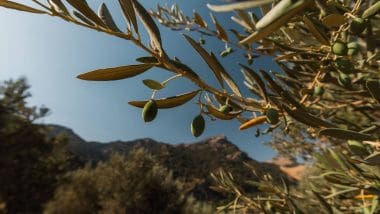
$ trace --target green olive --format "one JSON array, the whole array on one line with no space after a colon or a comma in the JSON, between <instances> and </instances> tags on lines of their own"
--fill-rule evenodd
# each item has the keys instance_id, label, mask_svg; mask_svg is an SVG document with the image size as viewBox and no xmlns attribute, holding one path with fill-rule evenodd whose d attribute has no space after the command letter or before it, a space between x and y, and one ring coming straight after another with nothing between
<instances>
[{"instance_id":1,"label":"green olive","mask_svg":"<svg viewBox=\"0 0 380 214\"><path fill-rule=\"evenodd\" d=\"M342 56L346 55L347 53L347 47L345 43L339 42L335 42L332 46L332 52L337 55Z\"/></svg>"},{"instance_id":2,"label":"green olive","mask_svg":"<svg viewBox=\"0 0 380 214\"><path fill-rule=\"evenodd\" d=\"M358 53L360 49L360 47L359 43L355 42L351 42L347 44L348 52L347 52L349 56L352 56Z\"/></svg>"},{"instance_id":3,"label":"green olive","mask_svg":"<svg viewBox=\"0 0 380 214\"><path fill-rule=\"evenodd\" d=\"M351 84L351 79L347 74L343 73L340 72L338 78L338 82L341 86L346 87L350 86Z\"/></svg>"},{"instance_id":4,"label":"green olive","mask_svg":"<svg viewBox=\"0 0 380 214\"><path fill-rule=\"evenodd\" d=\"M193 120L191 124L191 131L193 135L193 136L198 137L204 132L205 128L205 121L202 115L201 114L197 116L193 119Z\"/></svg>"},{"instance_id":5,"label":"green olive","mask_svg":"<svg viewBox=\"0 0 380 214\"><path fill-rule=\"evenodd\" d=\"M266 114L266 118L268 123L271 124L277 124L279 121L279 115L278 110L277 110L273 108L269 108L268 110L267 108Z\"/></svg>"},{"instance_id":6,"label":"green olive","mask_svg":"<svg viewBox=\"0 0 380 214\"><path fill-rule=\"evenodd\" d=\"M324 90L323 86L322 86L319 84L315 86L314 89L314 95L317 96L322 96L324 92Z\"/></svg>"},{"instance_id":7,"label":"green olive","mask_svg":"<svg viewBox=\"0 0 380 214\"><path fill-rule=\"evenodd\" d=\"M350 29L352 33L357 35L360 34L366 29L367 25L366 21L364 19L360 18L354 18L351 23L350 25Z\"/></svg>"},{"instance_id":8,"label":"green olive","mask_svg":"<svg viewBox=\"0 0 380 214\"><path fill-rule=\"evenodd\" d=\"M158 108L156 102L153 100L149 100L144 106L142 113L142 117L144 121L145 122L149 122L154 120L157 114L158 110Z\"/></svg>"}]
</instances>

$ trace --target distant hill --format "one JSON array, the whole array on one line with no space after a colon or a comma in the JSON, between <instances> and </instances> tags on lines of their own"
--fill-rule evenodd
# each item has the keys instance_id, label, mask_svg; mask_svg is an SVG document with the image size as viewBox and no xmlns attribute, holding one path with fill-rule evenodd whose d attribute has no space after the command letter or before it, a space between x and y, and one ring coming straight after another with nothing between
<instances>
[{"instance_id":1,"label":"distant hill","mask_svg":"<svg viewBox=\"0 0 380 214\"><path fill-rule=\"evenodd\" d=\"M126 142L120 141L116 141L107 143L91 142L87 142L80 137L68 128L56 125L49 125L48 127L52 136L64 136L67 140L67 147L77 157L87 162L95 162L107 160L110 155L116 152L122 154L128 155L129 152L135 149L143 148L155 156L158 161L172 171L175 178L180 179L186 183L188 191L200 200L219 200L223 197L218 193L213 192L209 187L212 183L210 173L214 172L220 168L231 172L237 180L241 181L248 180L257 180L253 173L243 164L246 163L253 167L257 174L270 173L275 180L280 181L280 176L291 184L296 182L293 178L284 173L276 163L263 162L259 162L250 158L247 154L241 151L232 143L228 141L226 137L222 136L213 137L196 143L175 145L158 142L149 138L135 140ZM257 191L253 187L251 188L245 187L253 192Z\"/></svg>"}]
</instances>

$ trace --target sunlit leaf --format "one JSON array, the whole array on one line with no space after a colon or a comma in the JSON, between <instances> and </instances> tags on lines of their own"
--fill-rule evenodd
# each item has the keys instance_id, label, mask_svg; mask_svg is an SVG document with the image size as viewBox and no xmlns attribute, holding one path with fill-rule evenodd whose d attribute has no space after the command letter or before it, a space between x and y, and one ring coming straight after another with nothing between
<instances>
[{"instance_id":1,"label":"sunlit leaf","mask_svg":"<svg viewBox=\"0 0 380 214\"><path fill-rule=\"evenodd\" d=\"M214 74L222 88L224 87L223 80L219 66L217 64L207 51L198 43L190 37L184 34L184 36L186 39L190 44L199 54L208 65Z\"/></svg>"},{"instance_id":2,"label":"sunlit leaf","mask_svg":"<svg viewBox=\"0 0 380 214\"><path fill-rule=\"evenodd\" d=\"M236 112L224 113L220 111L211 105L207 104L205 105L209 113L215 117L222 120L231 120L235 118L240 114L241 114L241 111Z\"/></svg>"},{"instance_id":3,"label":"sunlit leaf","mask_svg":"<svg viewBox=\"0 0 380 214\"><path fill-rule=\"evenodd\" d=\"M136 65L132 65L116 67L112 68L100 69L88 72L77 76L77 78L84 80L97 81L104 81L119 80L132 77L140 74L146 71L152 67L152 65L148 64L140 64Z\"/></svg>"},{"instance_id":4,"label":"sunlit leaf","mask_svg":"<svg viewBox=\"0 0 380 214\"><path fill-rule=\"evenodd\" d=\"M67 0L67 2L71 5L87 18L96 24L103 27L106 27L105 23L101 20L98 16L89 6L85 0Z\"/></svg>"},{"instance_id":5,"label":"sunlit leaf","mask_svg":"<svg viewBox=\"0 0 380 214\"><path fill-rule=\"evenodd\" d=\"M221 5L215 5L207 4L207 7L211 10L217 12L226 12L236 10L241 10L248 9L266 4L269 4L275 1L273 0L257 0L255 1L249 1L234 3L227 4Z\"/></svg>"},{"instance_id":6,"label":"sunlit leaf","mask_svg":"<svg viewBox=\"0 0 380 214\"><path fill-rule=\"evenodd\" d=\"M257 83L257 84L259 87L260 92L262 97L265 98L266 102L268 102L267 94L265 84L259 75L254 71L248 67L244 65L240 64L240 65L243 69L244 75L248 78L253 82Z\"/></svg>"},{"instance_id":7,"label":"sunlit leaf","mask_svg":"<svg viewBox=\"0 0 380 214\"><path fill-rule=\"evenodd\" d=\"M0 7L4 7L6 8L18 10L26 12L42 14L46 13L46 12L41 10L30 7L22 4L10 1L6 1L2 0L1 2L0 0Z\"/></svg>"},{"instance_id":8,"label":"sunlit leaf","mask_svg":"<svg viewBox=\"0 0 380 214\"><path fill-rule=\"evenodd\" d=\"M127 22L132 24L134 29L137 35L138 33L138 26L136 17L134 9L132 2L132 0L119 0L119 3L122 10L125 18Z\"/></svg>"},{"instance_id":9,"label":"sunlit leaf","mask_svg":"<svg viewBox=\"0 0 380 214\"><path fill-rule=\"evenodd\" d=\"M84 16L80 13L76 11L73 11L73 15L83 22L84 23L91 26L95 26L95 24L90 20Z\"/></svg>"},{"instance_id":10,"label":"sunlit leaf","mask_svg":"<svg viewBox=\"0 0 380 214\"><path fill-rule=\"evenodd\" d=\"M157 81L150 79L146 79L142 81L144 82L143 83L148 87L151 89L156 90L160 90L164 88L166 86Z\"/></svg>"},{"instance_id":11,"label":"sunlit leaf","mask_svg":"<svg viewBox=\"0 0 380 214\"><path fill-rule=\"evenodd\" d=\"M216 28L218 36L220 39L226 42L228 41L228 36L226 32L223 28L219 23L215 17L211 14L210 14L212 22L213 22Z\"/></svg>"},{"instance_id":12,"label":"sunlit leaf","mask_svg":"<svg viewBox=\"0 0 380 214\"><path fill-rule=\"evenodd\" d=\"M301 11L308 6L311 1L307 0L299 0L294 3L290 0L283 0L279 3L258 22L257 21L256 28L257 30L239 43L244 44L248 44L256 42L276 31Z\"/></svg>"},{"instance_id":13,"label":"sunlit leaf","mask_svg":"<svg viewBox=\"0 0 380 214\"><path fill-rule=\"evenodd\" d=\"M244 130L261 124L265 123L267 119L265 115L261 116L255 117L244 123L240 125L239 129L242 130Z\"/></svg>"},{"instance_id":14,"label":"sunlit leaf","mask_svg":"<svg viewBox=\"0 0 380 214\"><path fill-rule=\"evenodd\" d=\"M115 32L121 32L120 30L115 23L110 12L105 4L106 3L102 3L99 8L98 15L99 13L99 16L106 25L107 26L112 30Z\"/></svg>"},{"instance_id":15,"label":"sunlit leaf","mask_svg":"<svg viewBox=\"0 0 380 214\"><path fill-rule=\"evenodd\" d=\"M207 28L207 24L204 20L200 15L200 14L194 11L194 22L202 27Z\"/></svg>"},{"instance_id":16,"label":"sunlit leaf","mask_svg":"<svg viewBox=\"0 0 380 214\"><path fill-rule=\"evenodd\" d=\"M363 12L362 17L362 18L366 19L364 18L368 18L375 15L376 14L380 11L380 2L378 2L374 4Z\"/></svg>"},{"instance_id":17,"label":"sunlit leaf","mask_svg":"<svg viewBox=\"0 0 380 214\"><path fill-rule=\"evenodd\" d=\"M155 99L158 108L159 108L163 109L176 107L184 104L194 98L199 92L199 90L198 90L187 93L175 96L166 98L159 99ZM131 102L127 102L131 105L139 108L143 108L144 106L148 101L129 101Z\"/></svg>"},{"instance_id":18,"label":"sunlit leaf","mask_svg":"<svg viewBox=\"0 0 380 214\"><path fill-rule=\"evenodd\" d=\"M146 29L150 37L151 43L153 47L154 48L161 52L163 51L162 48L162 44L160 32L157 26L154 21L150 15L146 10L137 0L133 0L132 2L136 13L139 17L141 21Z\"/></svg>"}]
</instances>

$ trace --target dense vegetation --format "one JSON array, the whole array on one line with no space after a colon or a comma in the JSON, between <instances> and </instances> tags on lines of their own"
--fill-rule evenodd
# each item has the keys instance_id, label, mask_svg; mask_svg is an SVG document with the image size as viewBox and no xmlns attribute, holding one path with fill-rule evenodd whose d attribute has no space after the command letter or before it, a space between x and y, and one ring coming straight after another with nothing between
<instances>
[{"instance_id":1,"label":"dense vegetation","mask_svg":"<svg viewBox=\"0 0 380 214\"><path fill-rule=\"evenodd\" d=\"M155 67L162 68L175 74L167 81L144 80L144 84L152 90L151 98L144 101L130 101L131 105L142 108L142 117L147 122L154 120L159 110L179 106L198 96L199 114L195 115L191 130L194 136L200 136L207 124L203 116L207 115L213 118L225 120L238 119L241 123L240 129L245 130L265 123L266 131L257 130L257 135L274 132L276 136L270 144L281 153L309 160L313 165L298 188L288 186L285 181L280 186L273 183L271 177L264 175L260 182L248 182L262 190L260 194L252 197L236 185L245 181L235 179L227 171L212 175L217 182L213 189L234 194L237 198L219 209L247 212L265 212L309 213L316 210L328 213L379 213L378 196L380 192L380 153L379 149L380 127L380 65L379 61L380 15L380 2L371 0L365 1L333 0L266 0L238 1L222 5L207 5L214 12L236 12L232 19L237 25L229 34L212 14L212 24L207 23L203 17L196 12L190 17L184 14L178 6L167 8L159 5L156 11L148 11L136 0L119 0L121 10L127 21L127 31L121 31L105 4L101 5L97 15L84 0L51 0L47 3L33 0L38 4L35 8L9 1L1 2L0 6L34 13L47 14L61 18L69 22L125 39L144 50L149 56L136 59L139 64L95 70L79 75L79 79L95 81L115 80L133 77ZM219 87L211 86L199 77L197 73L178 59L169 56L153 18L157 19L161 24L172 29L197 31L201 36L198 41L187 35L185 39L209 66L211 73L218 81ZM253 94L242 94L240 84L236 83L214 53L207 52L203 47L208 39L218 39L226 48L219 56L226 57L231 54L240 54L242 59L240 64L245 80L245 85ZM185 78L194 83L200 89L168 98L157 98L158 91L165 87L166 83L179 78ZM269 55L278 66L279 72L267 71L254 67L256 58ZM141 39L138 18L149 34L149 45ZM75 9L72 14L68 8Z\"/></svg>"}]
</instances>

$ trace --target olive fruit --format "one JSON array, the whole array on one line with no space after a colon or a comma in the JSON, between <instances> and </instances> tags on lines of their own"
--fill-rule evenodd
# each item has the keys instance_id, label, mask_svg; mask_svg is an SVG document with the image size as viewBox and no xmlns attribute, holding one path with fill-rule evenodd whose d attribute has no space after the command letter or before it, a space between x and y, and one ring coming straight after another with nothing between
<instances>
[{"instance_id":1,"label":"olive fruit","mask_svg":"<svg viewBox=\"0 0 380 214\"><path fill-rule=\"evenodd\" d=\"M358 53L360 49L360 47L359 43L355 42L351 42L347 44L348 51L347 52L349 56L352 56Z\"/></svg>"},{"instance_id":2,"label":"olive fruit","mask_svg":"<svg viewBox=\"0 0 380 214\"><path fill-rule=\"evenodd\" d=\"M266 115L266 119L269 124L277 124L279 121L279 114L277 110L273 108L269 108L268 110L267 108Z\"/></svg>"},{"instance_id":3,"label":"olive fruit","mask_svg":"<svg viewBox=\"0 0 380 214\"><path fill-rule=\"evenodd\" d=\"M191 131L193 135L193 136L198 137L204 132L205 126L205 121L202 115L201 114L197 116L193 119L193 120L191 124Z\"/></svg>"},{"instance_id":4,"label":"olive fruit","mask_svg":"<svg viewBox=\"0 0 380 214\"><path fill-rule=\"evenodd\" d=\"M145 122L149 122L155 119L155 118L157 114L158 108L156 102L153 100L149 100L144 106L142 113L142 117L144 121Z\"/></svg>"},{"instance_id":5,"label":"olive fruit","mask_svg":"<svg viewBox=\"0 0 380 214\"><path fill-rule=\"evenodd\" d=\"M361 33L366 29L367 25L366 21L364 19L360 18L357 18L353 19L350 25L350 29L353 34L359 34Z\"/></svg>"},{"instance_id":6,"label":"olive fruit","mask_svg":"<svg viewBox=\"0 0 380 214\"><path fill-rule=\"evenodd\" d=\"M347 74L343 73L339 73L338 80L338 82L341 86L346 87L350 86L351 84L351 79Z\"/></svg>"},{"instance_id":7,"label":"olive fruit","mask_svg":"<svg viewBox=\"0 0 380 214\"><path fill-rule=\"evenodd\" d=\"M353 64L350 60L339 58L337 60L336 58L335 64L339 71L346 73L350 73L354 71L355 69L354 65Z\"/></svg>"},{"instance_id":8,"label":"olive fruit","mask_svg":"<svg viewBox=\"0 0 380 214\"><path fill-rule=\"evenodd\" d=\"M231 112L233 110L231 106L227 105L224 105L220 107L219 110L221 112L227 114Z\"/></svg>"},{"instance_id":9,"label":"olive fruit","mask_svg":"<svg viewBox=\"0 0 380 214\"><path fill-rule=\"evenodd\" d=\"M322 86L318 84L318 86L317 84L314 88L314 95L317 96L322 96L324 92L324 90L323 86Z\"/></svg>"},{"instance_id":10,"label":"olive fruit","mask_svg":"<svg viewBox=\"0 0 380 214\"><path fill-rule=\"evenodd\" d=\"M345 43L339 42L335 42L332 46L332 52L337 55L342 56L346 55L347 53L347 47Z\"/></svg>"}]
</instances>

